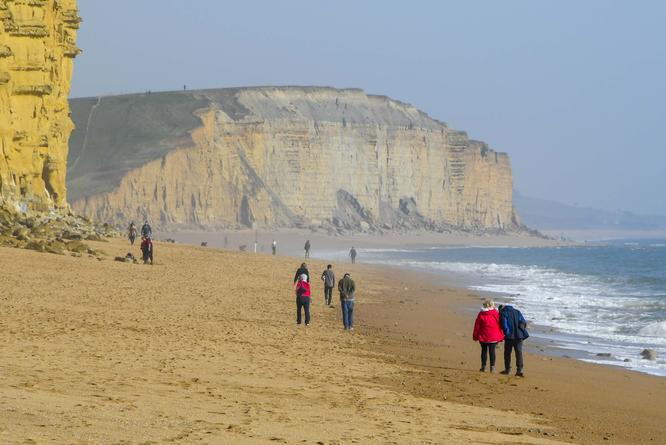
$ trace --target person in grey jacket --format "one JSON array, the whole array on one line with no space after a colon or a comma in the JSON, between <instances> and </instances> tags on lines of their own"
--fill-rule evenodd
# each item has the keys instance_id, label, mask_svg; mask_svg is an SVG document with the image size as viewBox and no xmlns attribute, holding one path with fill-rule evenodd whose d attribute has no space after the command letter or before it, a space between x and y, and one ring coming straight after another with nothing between
<instances>
[{"instance_id":1,"label":"person in grey jacket","mask_svg":"<svg viewBox=\"0 0 666 445\"><path fill-rule=\"evenodd\" d=\"M353 315L355 299L355 284L349 273L345 273L344 277L339 281L338 286L340 297L342 310L343 322L345 330L353 330Z\"/></svg>"},{"instance_id":2,"label":"person in grey jacket","mask_svg":"<svg viewBox=\"0 0 666 445\"><path fill-rule=\"evenodd\" d=\"M331 306L332 295L333 289L335 285L335 275L331 264L328 264L326 270L322 272L321 278L324 283L325 297L325 301L326 305Z\"/></svg>"}]
</instances>

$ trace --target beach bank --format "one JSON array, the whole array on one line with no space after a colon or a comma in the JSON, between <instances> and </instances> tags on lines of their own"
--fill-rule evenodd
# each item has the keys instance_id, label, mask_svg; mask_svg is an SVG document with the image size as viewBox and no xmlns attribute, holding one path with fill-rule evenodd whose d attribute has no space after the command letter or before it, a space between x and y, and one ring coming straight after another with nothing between
<instances>
[{"instance_id":1,"label":"beach bank","mask_svg":"<svg viewBox=\"0 0 666 445\"><path fill-rule=\"evenodd\" d=\"M423 275L365 266L334 265L338 274L349 269L358 285L356 332L343 332L338 308L324 307L322 285L316 279L326 263L314 260L309 266L314 279L313 320L311 327L296 326L292 279L301 259L225 251L191 246L156 243L155 267L112 261L130 250L125 241L94 244L107 253L106 260L41 254L13 249L0 249L4 275L0 290L3 299L2 338L4 361L2 369L0 427L0 442L151 443L326 443L640 443L659 443L664 432L661 418L666 407L666 382L659 378L557 358L527 355L525 379L478 373L478 346L471 341L471 293L439 286Z\"/></svg>"}]
</instances>

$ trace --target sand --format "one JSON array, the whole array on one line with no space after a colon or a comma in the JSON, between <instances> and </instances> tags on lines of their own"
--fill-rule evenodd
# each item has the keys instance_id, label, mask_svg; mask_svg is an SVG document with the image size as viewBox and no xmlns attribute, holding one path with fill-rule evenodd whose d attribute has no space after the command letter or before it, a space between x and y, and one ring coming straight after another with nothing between
<instances>
[{"instance_id":1,"label":"sand","mask_svg":"<svg viewBox=\"0 0 666 445\"><path fill-rule=\"evenodd\" d=\"M223 251L206 248L156 243L156 266L149 266L36 253L30 251L0 248L3 278L0 282L2 364L0 386L0 443L325 443L659 443L664 437L663 413L666 406L666 380L617 369L540 356L527 356L526 379L478 373L478 346L469 339L473 317L467 292L440 287L424 276L360 266L338 266L351 271L359 286L357 328L353 333L342 331L339 308L325 308L319 282L315 285L312 326L296 326L292 278L299 259ZM94 244L112 257L129 251L124 241ZM324 265L314 261L311 268L314 276Z\"/></svg>"}]
</instances>

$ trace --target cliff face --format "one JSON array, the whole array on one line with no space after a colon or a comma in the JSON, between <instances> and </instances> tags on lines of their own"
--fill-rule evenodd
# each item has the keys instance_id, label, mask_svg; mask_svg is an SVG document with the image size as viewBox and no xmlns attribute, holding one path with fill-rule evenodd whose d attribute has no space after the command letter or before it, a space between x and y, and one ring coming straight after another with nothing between
<instances>
[{"instance_id":1,"label":"cliff face","mask_svg":"<svg viewBox=\"0 0 666 445\"><path fill-rule=\"evenodd\" d=\"M72 106L77 129L71 141L69 181L74 209L99 220L122 224L147 217L158 225L223 227L252 226L321 226L337 229L361 230L451 226L484 229L511 229L517 226L512 204L512 178L508 155L494 151L418 111L415 107L383 97L366 95L361 90L338 90L329 88L269 87L174 93L167 93L74 100Z\"/></svg>"},{"instance_id":2,"label":"cliff face","mask_svg":"<svg viewBox=\"0 0 666 445\"><path fill-rule=\"evenodd\" d=\"M66 167L69 136L73 128L69 113L68 97L74 58L79 51L76 45L76 34L80 20L74 0L0 0L0 90L0 206L14 210L25 210L45 211L51 208L66 207Z\"/></svg>"}]
</instances>

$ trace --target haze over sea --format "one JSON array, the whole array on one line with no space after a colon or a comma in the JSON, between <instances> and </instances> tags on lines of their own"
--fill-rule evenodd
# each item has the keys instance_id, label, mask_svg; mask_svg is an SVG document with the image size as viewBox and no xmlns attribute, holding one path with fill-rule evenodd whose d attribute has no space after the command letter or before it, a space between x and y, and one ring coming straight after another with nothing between
<instances>
[{"instance_id":1,"label":"haze over sea","mask_svg":"<svg viewBox=\"0 0 666 445\"><path fill-rule=\"evenodd\" d=\"M519 248L460 247L404 249L362 249L358 257L365 262L404 267L438 274L457 284L479 291L493 294L498 302L511 303L522 311L532 327L531 334L540 339L539 343L557 347L561 354L568 354L584 360L627 367L639 371L666 377L666 239L623 240L601 245L590 245L581 247ZM642 359L640 353L645 349L654 349L658 355L656 361ZM347 252L336 252L339 259Z\"/></svg>"}]
</instances>

